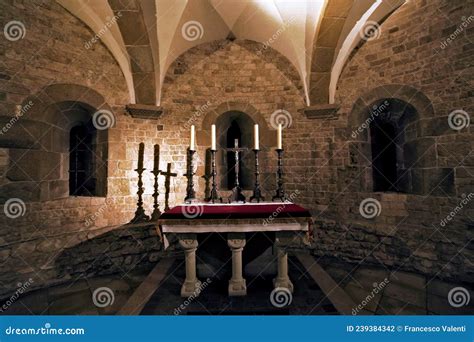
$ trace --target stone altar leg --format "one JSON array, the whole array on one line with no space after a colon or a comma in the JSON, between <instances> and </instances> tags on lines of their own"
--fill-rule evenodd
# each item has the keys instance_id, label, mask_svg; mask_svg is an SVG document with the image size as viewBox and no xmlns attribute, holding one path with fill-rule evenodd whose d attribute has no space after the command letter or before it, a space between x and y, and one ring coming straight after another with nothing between
<instances>
[{"instance_id":1,"label":"stone altar leg","mask_svg":"<svg viewBox=\"0 0 474 342\"><path fill-rule=\"evenodd\" d=\"M291 238L287 233L283 232L277 232L275 239L275 245L277 253L278 271L277 277L273 281L275 288L281 287L286 288L293 293L293 285L288 275L288 254L286 250L286 245L290 242Z\"/></svg>"},{"instance_id":2,"label":"stone altar leg","mask_svg":"<svg viewBox=\"0 0 474 342\"><path fill-rule=\"evenodd\" d=\"M188 297L192 295L196 295L200 292L196 290L201 286L201 282L197 279L196 274L196 252L198 245L196 234L178 234L179 243L184 250L185 256L186 278L181 288L181 297Z\"/></svg>"},{"instance_id":3,"label":"stone altar leg","mask_svg":"<svg viewBox=\"0 0 474 342\"><path fill-rule=\"evenodd\" d=\"M245 296L247 293L246 285L246 281L242 275L242 252L246 242L244 233L228 233L228 245L231 249L232 253L232 277L229 282L228 291L229 296Z\"/></svg>"}]
</instances>

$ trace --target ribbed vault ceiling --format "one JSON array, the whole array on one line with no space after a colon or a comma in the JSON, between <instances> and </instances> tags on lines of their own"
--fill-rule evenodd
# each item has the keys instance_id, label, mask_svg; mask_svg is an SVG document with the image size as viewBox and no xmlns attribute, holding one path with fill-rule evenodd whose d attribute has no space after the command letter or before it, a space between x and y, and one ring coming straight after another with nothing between
<instances>
[{"instance_id":1,"label":"ribbed vault ceiling","mask_svg":"<svg viewBox=\"0 0 474 342\"><path fill-rule=\"evenodd\" d=\"M298 72L304 86L307 104L314 102L333 102L336 83L343 66L352 50L360 40L364 24L369 21L378 22L402 4L402 0L130 0L56 0L63 6L90 27L109 49L119 64L125 76L130 93L130 103L160 104L162 86L167 70L176 58L190 48L208 42L230 38L254 40L276 50L288 59ZM322 101L313 95L317 87L323 87ZM331 48L331 54L324 53L324 60L318 57L325 48ZM322 49L317 50L319 41Z\"/></svg>"}]
</instances>

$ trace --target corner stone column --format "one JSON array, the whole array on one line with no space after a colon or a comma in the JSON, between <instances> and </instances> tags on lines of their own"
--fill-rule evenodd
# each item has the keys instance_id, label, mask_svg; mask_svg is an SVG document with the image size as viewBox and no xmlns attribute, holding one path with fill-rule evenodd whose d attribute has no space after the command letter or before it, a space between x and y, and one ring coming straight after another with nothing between
<instances>
[{"instance_id":1,"label":"corner stone column","mask_svg":"<svg viewBox=\"0 0 474 342\"><path fill-rule=\"evenodd\" d=\"M181 288L181 297L188 297L194 294L197 295L198 292L196 290L201 286L201 282L197 279L196 274L196 252L198 245L196 234L179 234L178 237L180 246L184 249L185 256L186 278Z\"/></svg>"},{"instance_id":2,"label":"corner stone column","mask_svg":"<svg viewBox=\"0 0 474 342\"><path fill-rule=\"evenodd\" d=\"M244 296L247 294L246 281L242 275L242 252L246 242L244 233L229 233L227 239L228 245L231 249L232 255L232 278L229 280L228 291L229 296Z\"/></svg>"},{"instance_id":3,"label":"corner stone column","mask_svg":"<svg viewBox=\"0 0 474 342\"><path fill-rule=\"evenodd\" d=\"M286 246L290 243L291 239L291 233L285 232L277 232L275 239L275 247L277 252L278 272L277 277L273 280L274 288L282 287L280 288L286 288L293 293L293 284L290 279L288 275L288 254L286 250Z\"/></svg>"}]
</instances>

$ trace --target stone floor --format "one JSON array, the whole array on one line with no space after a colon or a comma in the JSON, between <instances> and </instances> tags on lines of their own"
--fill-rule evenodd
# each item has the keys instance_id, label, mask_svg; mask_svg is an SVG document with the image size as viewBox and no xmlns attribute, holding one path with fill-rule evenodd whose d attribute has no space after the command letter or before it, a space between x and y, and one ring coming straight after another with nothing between
<instances>
[{"instance_id":1,"label":"stone floor","mask_svg":"<svg viewBox=\"0 0 474 342\"><path fill-rule=\"evenodd\" d=\"M338 313L329 299L323 292L295 257L290 257L289 262L291 278L295 286L291 304L280 308L273 306L270 300L272 286L271 277L264 275L247 277L248 295L244 297L227 297L227 284L228 274L224 273L213 279L197 298L187 301L179 296L180 285L185 275L181 259L176 260L164 282L147 303L144 303L143 315L166 314L194 315L217 314L223 315L234 314L267 314L271 315L306 314L325 315ZM335 261L317 261L330 276L349 296L353 301L350 305L353 314L370 315L451 314L455 315L474 314L474 305L472 300L467 305L456 308L448 303L448 294L451 289L461 286L473 294L472 284L449 283L412 273L397 271L390 271L382 267L348 264ZM16 315L40 314L47 315L108 315L117 313L148 274L144 271L125 275L114 275L84 279L57 286L38 290L22 295L4 310L1 314ZM114 298L113 303L104 307L97 307L92 300L92 293L99 287L106 287L112 289ZM4 305L8 299L3 299L0 303Z\"/></svg>"}]
</instances>

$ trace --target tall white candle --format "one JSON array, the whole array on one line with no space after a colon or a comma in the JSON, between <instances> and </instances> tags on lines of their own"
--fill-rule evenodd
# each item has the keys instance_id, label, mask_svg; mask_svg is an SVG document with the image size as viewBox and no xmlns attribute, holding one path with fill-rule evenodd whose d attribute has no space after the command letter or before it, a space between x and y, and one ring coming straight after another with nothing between
<instances>
[{"instance_id":1,"label":"tall white candle","mask_svg":"<svg viewBox=\"0 0 474 342\"><path fill-rule=\"evenodd\" d=\"M195 126L193 125L192 124L191 129L190 144L189 148L191 151L195 151Z\"/></svg>"},{"instance_id":2,"label":"tall white candle","mask_svg":"<svg viewBox=\"0 0 474 342\"><path fill-rule=\"evenodd\" d=\"M259 128L258 124L255 124L254 127L254 148L255 150L259 150Z\"/></svg>"},{"instance_id":3,"label":"tall white candle","mask_svg":"<svg viewBox=\"0 0 474 342\"><path fill-rule=\"evenodd\" d=\"M277 142L277 147L278 149L282 149L282 124L280 124L278 125Z\"/></svg>"},{"instance_id":4,"label":"tall white candle","mask_svg":"<svg viewBox=\"0 0 474 342\"><path fill-rule=\"evenodd\" d=\"M213 124L211 127L211 150L215 151L216 149L216 125Z\"/></svg>"}]
</instances>

